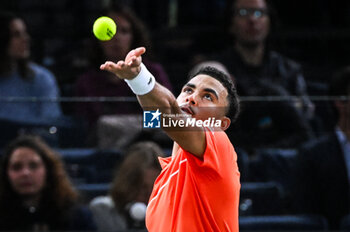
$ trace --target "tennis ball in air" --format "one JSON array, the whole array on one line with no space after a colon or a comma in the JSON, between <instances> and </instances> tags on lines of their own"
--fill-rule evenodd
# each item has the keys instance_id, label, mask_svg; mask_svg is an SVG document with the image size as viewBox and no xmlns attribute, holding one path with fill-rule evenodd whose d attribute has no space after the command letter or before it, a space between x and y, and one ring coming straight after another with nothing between
<instances>
[{"instance_id":1,"label":"tennis ball in air","mask_svg":"<svg viewBox=\"0 0 350 232\"><path fill-rule=\"evenodd\" d=\"M105 16L101 16L103 17L100 17L94 22L93 27L93 32L96 38L100 40L105 41L112 39L115 34L117 30L117 27L115 23L111 18Z\"/></svg>"}]
</instances>

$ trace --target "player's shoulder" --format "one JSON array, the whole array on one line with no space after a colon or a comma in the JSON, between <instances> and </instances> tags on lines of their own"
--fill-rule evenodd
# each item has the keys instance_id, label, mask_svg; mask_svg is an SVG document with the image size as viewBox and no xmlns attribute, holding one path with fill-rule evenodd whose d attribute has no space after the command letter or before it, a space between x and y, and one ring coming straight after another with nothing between
<instances>
[{"instance_id":1,"label":"player's shoulder","mask_svg":"<svg viewBox=\"0 0 350 232\"><path fill-rule=\"evenodd\" d=\"M215 128L207 128L206 127L205 132L207 135L207 140L211 140L206 142L209 144L211 143L211 142L216 144L216 146L221 144L224 145L230 145L231 143L225 131Z\"/></svg>"}]
</instances>

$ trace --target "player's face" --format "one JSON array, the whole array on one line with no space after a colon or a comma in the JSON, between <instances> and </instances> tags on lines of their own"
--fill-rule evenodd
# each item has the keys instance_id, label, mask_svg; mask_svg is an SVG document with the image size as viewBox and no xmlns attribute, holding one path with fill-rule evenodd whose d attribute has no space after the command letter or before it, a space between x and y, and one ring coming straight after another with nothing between
<instances>
[{"instance_id":1,"label":"player's face","mask_svg":"<svg viewBox=\"0 0 350 232\"><path fill-rule=\"evenodd\" d=\"M24 59L29 57L30 55L30 38L28 34L26 29L26 25L24 23L21 19L14 19L10 24L10 34L11 36L8 51L9 56L14 59Z\"/></svg>"},{"instance_id":2,"label":"player's face","mask_svg":"<svg viewBox=\"0 0 350 232\"><path fill-rule=\"evenodd\" d=\"M125 18L122 16L112 12L107 15L110 17L116 22L117 26L117 32L115 36L110 40L109 41L101 42L102 48L108 60L115 61L123 60L131 49L132 41L133 41L132 26L130 22Z\"/></svg>"},{"instance_id":3,"label":"player's face","mask_svg":"<svg viewBox=\"0 0 350 232\"><path fill-rule=\"evenodd\" d=\"M218 119L220 119L225 116L228 104L228 100L227 99L228 93L226 89L219 81L214 78L207 75L200 74L191 79L183 88L180 94L177 99L177 102L181 108L184 113L190 114L197 119L205 120L211 117Z\"/></svg>"},{"instance_id":4,"label":"player's face","mask_svg":"<svg viewBox=\"0 0 350 232\"><path fill-rule=\"evenodd\" d=\"M40 194L41 190L44 188L46 179L46 169L42 159L35 151L30 148L24 147L20 147L15 149L10 157L7 172L10 183L14 191L23 196L34 196Z\"/></svg>"},{"instance_id":5,"label":"player's face","mask_svg":"<svg viewBox=\"0 0 350 232\"><path fill-rule=\"evenodd\" d=\"M238 0L235 4L235 11L232 17L231 31L236 38L238 43L248 44L255 45L264 42L269 32L270 26L270 18L267 11L267 6L265 0Z\"/></svg>"}]
</instances>

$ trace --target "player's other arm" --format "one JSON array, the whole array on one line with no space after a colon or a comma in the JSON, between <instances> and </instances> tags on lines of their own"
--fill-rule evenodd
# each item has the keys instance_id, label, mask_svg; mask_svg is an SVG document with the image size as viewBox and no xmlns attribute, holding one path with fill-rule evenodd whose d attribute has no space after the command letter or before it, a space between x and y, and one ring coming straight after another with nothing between
<instances>
[{"instance_id":1,"label":"player's other arm","mask_svg":"<svg viewBox=\"0 0 350 232\"><path fill-rule=\"evenodd\" d=\"M174 95L167 89L158 83L153 79L155 83L151 91L145 94L137 95L138 100L143 109L150 110L154 110L161 108L163 114L181 114L182 112L178 104ZM109 71L115 74L117 77L131 81L137 78L141 70L141 64L142 60L141 55L145 53L145 48L141 47L129 52L124 61L120 61L116 63L108 61L104 64L101 65L101 69ZM195 130L189 131L185 128L164 128L165 132L177 143L184 149L201 158L206 148L205 141L205 134L203 130Z\"/></svg>"}]
</instances>

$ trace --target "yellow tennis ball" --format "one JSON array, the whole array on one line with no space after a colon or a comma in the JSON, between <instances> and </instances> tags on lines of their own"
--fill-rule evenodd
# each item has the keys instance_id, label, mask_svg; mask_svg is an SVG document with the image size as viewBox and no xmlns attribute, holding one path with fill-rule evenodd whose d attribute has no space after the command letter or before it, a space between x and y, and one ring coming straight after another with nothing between
<instances>
[{"instance_id":1,"label":"yellow tennis ball","mask_svg":"<svg viewBox=\"0 0 350 232\"><path fill-rule=\"evenodd\" d=\"M100 40L105 41L112 39L115 34L117 30L117 27L115 23L111 18L105 16L101 16L103 17L100 17L94 22L93 27L93 32L96 38Z\"/></svg>"}]
</instances>

